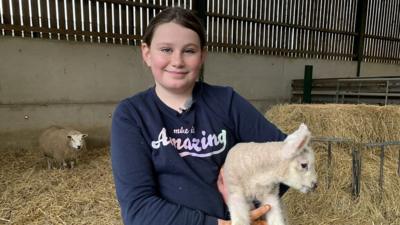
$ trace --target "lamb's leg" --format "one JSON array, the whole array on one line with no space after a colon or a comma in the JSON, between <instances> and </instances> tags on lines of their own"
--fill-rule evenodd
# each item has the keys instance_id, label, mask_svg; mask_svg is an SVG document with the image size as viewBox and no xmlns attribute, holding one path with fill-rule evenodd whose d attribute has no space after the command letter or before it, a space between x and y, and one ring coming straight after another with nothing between
<instances>
[{"instance_id":1,"label":"lamb's leg","mask_svg":"<svg viewBox=\"0 0 400 225\"><path fill-rule=\"evenodd\" d=\"M52 170L52 164L51 159L47 158L45 159L47 159L47 163L49 171L51 168Z\"/></svg>"},{"instance_id":2,"label":"lamb's leg","mask_svg":"<svg viewBox=\"0 0 400 225\"><path fill-rule=\"evenodd\" d=\"M279 196L274 194L268 194L270 195L265 195L262 201L262 204L267 204L271 205L271 207L270 211L266 214L266 218L269 225L286 225L285 219L282 208L281 209L281 204Z\"/></svg>"},{"instance_id":3,"label":"lamb's leg","mask_svg":"<svg viewBox=\"0 0 400 225\"><path fill-rule=\"evenodd\" d=\"M62 168L65 169L66 169L68 165L66 161L64 159L62 162Z\"/></svg>"},{"instance_id":4,"label":"lamb's leg","mask_svg":"<svg viewBox=\"0 0 400 225\"><path fill-rule=\"evenodd\" d=\"M239 193L229 193L228 200L228 205L230 212L232 225L250 225L251 221L250 220L250 206L243 195Z\"/></svg>"},{"instance_id":5,"label":"lamb's leg","mask_svg":"<svg viewBox=\"0 0 400 225\"><path fill-rule=\"evenodd\" d=\"M70 164L71 169L73 169L75 164L75 162L76 161L72 160L71 159Z\"/></svg>"}]
</instances>

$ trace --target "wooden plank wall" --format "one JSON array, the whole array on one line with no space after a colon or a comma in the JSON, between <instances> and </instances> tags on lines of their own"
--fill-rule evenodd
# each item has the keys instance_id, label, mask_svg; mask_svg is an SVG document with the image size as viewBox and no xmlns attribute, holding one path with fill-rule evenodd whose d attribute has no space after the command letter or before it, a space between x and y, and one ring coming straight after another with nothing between
<instances>
[{"instance_id":1,"label":"wooden plank wall","mask_svg":"<svg viewBox=\"0 0 400 225\"><path fill-rule=\"evenodd\" d=\"M191 0L185 0L176 1L170 0L142 0L138 1L118 0L0 0L0 29L2 35L45 38L51 39L81 41L99 42L119 44L139 44L144 29L147 25L150 19L167 6L179 6L191 9Z\"/></svg>"},{"instance_id":2,"label":"wooden plank wall","mask_svg":"<svg viewBox=\"0 0 400 225\"><path fill-rule=\"evenodd\" d=\"M55 39L74 41L86 41L104 43L138 45L144 30L150 19L164 8L170 6L179 6L190 9L199 1L206 1L206 26L210 51L219 52L271 55L300 58L309 58L353 61L356 57L356 37L360 36L364 38L364 43L361 57L363 61L396 64L400 64L400 0L244 0L0 0L0 35ZM365 34L356 33L357 6L361 3L367 3L366 23Z\"/></svg>"},{"instance_id":3,"label":"wooden plank wall","mask_svg":"<svg viewBox=\"0 0 400 225\"><path fill-rule=\"evenodd\" d=\"M396 0L386 1L368 0L368 5L366 35L364 53L365 61L370 62L400 64L400 1Z\"/></svg>"},{"instance_id":4,"label":"wooden plank wall","mask_svg":"<svg viewBox=\"0 0 400 225\"><path fill-rule=\"evenodd\" d=\"M353 60L353 44L355 34L356 0L323 0L319 1L309 0L250 0L246 1L238 0L208 0L208 24L209 42L212 50L227 52L239 52L307 58L315 58L345 60Z\"/></svg>"}]
</instances>

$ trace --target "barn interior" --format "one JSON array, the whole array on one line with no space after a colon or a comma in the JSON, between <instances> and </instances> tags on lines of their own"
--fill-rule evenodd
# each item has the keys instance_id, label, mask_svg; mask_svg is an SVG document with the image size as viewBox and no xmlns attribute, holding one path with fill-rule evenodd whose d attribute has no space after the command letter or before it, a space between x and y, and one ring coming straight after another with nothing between
<instances>
[{"instance_id":1,"label":"barn interior","mask_svg":"<svg viewBox=\"0 0 400 225\"><path fill-rule=\"evenodd\" d=\"M0 0L0 224L12 225L39 224L123 224L115 191L110 159L110 129L114 109L120 101L154 85L151 73L142 60L140 46L143 30L152 18L164 8L177 6L193 10L202 20L207 32L207 57L200 79L212 84L232 87L266 117L283 131L289 133L296 129L300 123L307 123L313 135L312 145L317 155L317 170L320 182L316 192L305 195L291 189L282 199L286 206L290 224L346 224L350 225L373 224L391 225L400 224L400 122L400 13L400 1L348 0L322 1L274 0L218 0L198 1L194 0L130 1L102 0L83 1L41 0ZM87 150L82 154L76 167L72 169L49 169L38 145L38 138L42 131L52 125L68 126L89 134L87 140Z\"/></svg>"}]
</instances>

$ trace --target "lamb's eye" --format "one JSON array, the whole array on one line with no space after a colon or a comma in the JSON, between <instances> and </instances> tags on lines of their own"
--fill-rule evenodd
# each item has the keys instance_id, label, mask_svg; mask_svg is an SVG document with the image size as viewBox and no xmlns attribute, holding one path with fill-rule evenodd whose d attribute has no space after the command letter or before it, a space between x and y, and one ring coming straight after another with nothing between
<instances>
[{"instance_id":1,"label":"lamb's eye","mask_svg":"<svg viewBox=\"0 0 400 225\"><path fill-rule=\"evenodd\" d=\"M301 168L306 169L308 168L308 164L306 163L301 163Z\"/></svg>"}]
</instances>

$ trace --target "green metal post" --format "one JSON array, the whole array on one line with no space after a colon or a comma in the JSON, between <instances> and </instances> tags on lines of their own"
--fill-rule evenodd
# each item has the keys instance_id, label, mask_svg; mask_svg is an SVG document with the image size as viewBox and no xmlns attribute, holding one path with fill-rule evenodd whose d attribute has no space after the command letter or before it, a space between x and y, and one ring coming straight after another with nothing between
<instances>
[{"instance_id":1,"label":"green metal post","mask_svg":"<svg viewBox=\"0 0 400 225\"><path fill-rule=\"evenodd\" d=\"M304 78L303 91L303 103L311 103L311 98L312 84L312 80L313 66L311 65L306 65L305 68Z\"/></svg>"}]
</instances>

